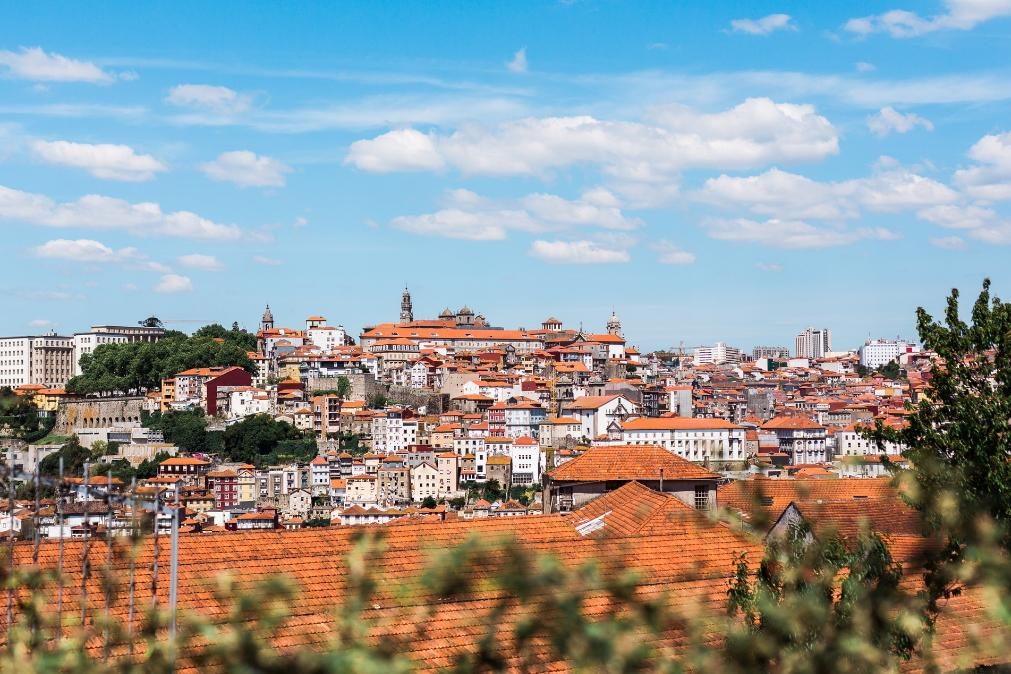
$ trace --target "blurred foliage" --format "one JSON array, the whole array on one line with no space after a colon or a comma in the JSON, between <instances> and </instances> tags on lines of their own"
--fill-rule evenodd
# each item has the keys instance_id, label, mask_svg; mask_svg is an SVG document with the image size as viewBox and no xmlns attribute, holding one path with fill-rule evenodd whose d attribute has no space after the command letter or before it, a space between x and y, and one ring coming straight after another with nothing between
<instances>
[{"instance_id":1,"label":"blurred foliage","mask_svg":"<svg viewBox=\"0 0 1011 674\"><path fill-rule=\"evenodd\" d=\"M539 672L558 662L572 672L702 672L725 674L892 674L913 657L925 672L939 671L934 641L938 613L948 599L971 588L987 601L987 619L1004 628L987 639L966 638L959 651L972 670L973 655L1011 662L1011 562L1008 558L1009 472L1008 422L1011 417L1011 325L1006 306L989 298L986 285L968 326L959 321L954 294L943 327L920 311L921 340L944 359L904 430L877 427L875 437L907 442L915 468L895 475L903 496L923 513L940 544L922 560L926 571L901 571L883 540L865 528L845 539L798 523L769 537L762 560L741 558L725 589L724 611L708 610L688 597L643 590L644 577L613 559L561 560L521 541L469 538L452 547L431 549L425 568L402 587L391 587L375 573L377 556L385 554L382 529L358 528L342 569L346 592L333 608L331 641L316 648L278 649L274 640L302 591L283 576L254 586L223 573L212 590L227 613L180 612L176 639L168 638L166 607L141 607L133 630L97 611L82 625L75 610L64 611L62 627L52 624L51 592L55 572L27 566L10 568L0 555L3 584L15 589L14 622L0 651L0 672L166 674L182 667L197 671L294 674L406 673L428 665L407 659L415 644L446 636L433 633L443 608L479 593L467 632L470 647L458 650L446 672ZM91 569L108 595L123 593L124 585L96 558ZM116 549L120 557L136 554L140 540Z\"/></svg>"}]
</instances>

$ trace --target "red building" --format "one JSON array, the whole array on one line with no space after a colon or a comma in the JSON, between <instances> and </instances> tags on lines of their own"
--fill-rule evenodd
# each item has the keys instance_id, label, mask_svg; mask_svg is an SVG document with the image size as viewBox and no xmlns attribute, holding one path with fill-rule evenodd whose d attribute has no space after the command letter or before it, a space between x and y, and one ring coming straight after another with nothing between
<instances>
[{"instance_id":1,"label":"red building","mask_svg":"<svg viewBox=\"0 0 1011 674\"><path fill-rule=\"evenodd\" d=\"M233 470L226 470L209 471L206 477L208 489L213 493L215 509L222 510L233 508L239 506L239 497L238 474Z\"/></svg>"},{"instance_id":2,"label":"red building","mask_svg":"<svg viewBox=\"0 0 1011 674\"><path fill-rule=\"evenodd\" d=\"M177 374L174 379L175 387L173 407L183 407L197 405L202 406L208 416L215 416L218 410L218 387L225 386L252 386L252 379L251 374L239 366L223 367L195 368Z\"/></svg>"}]
</instances>

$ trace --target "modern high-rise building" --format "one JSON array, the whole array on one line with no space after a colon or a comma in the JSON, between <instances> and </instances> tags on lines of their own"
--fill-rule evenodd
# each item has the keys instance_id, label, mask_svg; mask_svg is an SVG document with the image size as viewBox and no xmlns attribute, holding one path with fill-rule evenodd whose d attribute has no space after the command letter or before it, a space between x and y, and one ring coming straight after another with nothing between
<instances>
[{"instance_id":1,"label":"modern high-rise building","mask_svg":"<svg viewBox=\"0 0 1011 674\"><path fill-rule=\"evenodd\" d=\"M824 357L826 354L832 351L831 340L831 331L826 328L817 329L809 327L796 336L795 343L795 353L797 358L806 358L815 359Z\"/></svg>"}]
</instances>

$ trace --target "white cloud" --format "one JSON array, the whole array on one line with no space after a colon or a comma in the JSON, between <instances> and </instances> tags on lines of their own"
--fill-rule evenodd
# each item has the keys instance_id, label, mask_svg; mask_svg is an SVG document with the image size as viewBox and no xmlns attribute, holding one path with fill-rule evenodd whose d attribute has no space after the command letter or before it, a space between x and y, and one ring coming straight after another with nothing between
<instances>
[{"instance_id":1,"label":"white cloud","mask_svg":"<svg viewBox=\"0 0 1011 674\"><path fill-rule=\"evenodd\" d=\"M921 210L916 214L919 218L943 227L955 229L973 229L989 225L998 219L997 213L989 208L972 204L964 205L949 204L936 206Z\"/></svg>"},{"instance_id":2,"label":"white cloud","mask_svg":"<svg viewBox=\"0 0 1011 674\"><path fill-rule=\"evenodd\" d=\"M28 325L31 327L40 328L46 328L54 326L54 322L50 320L46 319L36 319L29 321Z\"/></svg>"},{"instance_id":3,"label":"white cloud","mask_svg":"<svg viewBox=\"0 0 1011 674\"><path fill-rule=\"evenodd\" d=\"M893 132L904 134L919 126L931 132L934 127L930 121L914 113L902 114L890 106L886 106L877 113L867 118L867 126L877 137L884 137Z\"/></svg>"},{"instance_id":4,"label":"white cloud","mask_svg":"<svg viewBox=\"0 0 1011 674\"><path fill-rule=\"evenodd\" d=\"M470 240L503 240L510 230L532 232L556 231L577 227L596 227L612 230L632 230L642 225L638 219L625 216L621 210L617 198L608 190L598 187L585 191L578 200L569 200L553 194L536 193L509 200L492 200L468 190L452 190L447 194L444 208L434 213L394 218L391 223L395 228L418 234Z\"/></svg>"},{"instance_id":5,"label":"white cloud","mask_svg":"<svg viewBox=\"0 0 1011 674\"><path fill-rule=\"evenodd\" d=\"M861 35L883 32L897 38L906 38L918 36L940 30L970 30L980 24L992 19L1011 15L1011 0L945 0L946 12L927 18L906 10L891 10L881 14L851 19L843 26L846 30Z\"/></svg>"},{"instance_id":6,"label":"white cloud","mask_svg":"<svg viewBox=\"0 0 1011 674\"><path fill-rule=\"evenodd\" d=\"M119 263L137 259L142 257L136 248L125 248L116 250L96 240L84 239L71 240L65 239L56 239L47 242L35 248L34 253L39 257L91 263Z\"/></svg>"},{"instance_id":7,"label":"white cloud","mask_svg":"<svg viewBox=\"0 0 1011 674\"><path fill-rule=\"evenodd\" d=\"M161 293L168 294L192 291L193 287L190 277L175 274L166 274L161 277L159 282L154 288L156 292Z\"/></svg>"},{"instance_id":8,"label":"white cloud","mask_svg":"<svg viewBox=\"0 0 1011 674\"><path fill-rule=\"evenodd\" d=\"M276 187L282 187L286 184L285 175L293 170L285 164L275 159L243 150L222 153L213 161L202 165L201 170L213 180L231 182L241 186Z\"/></svg>"},{"instance_id":9,"label":"white cloud","mask_svg":"<svg viewBox=\"0 0 1011 674\"><path fill-rule=\"evenodd\" d=\"M889 212L927 208L936 205L954 202L958 197L955 191L938 181L919 175L901 167L876 171L870 177L834 182L821 182L774 168L756 176L738 177L723 175L707 180L697 196L704 201L723 206L743 206L755 213L788 220L805 219L841 220L859 217L862 211Z\"/></svg>"},{"instance_id":10,"label":"white cloud","mask_svg":"<svg viewBox=\"0 0 1011 674\"><path fill-rule=\"evenodd\" d=\"M758 19L736 19L731 21L731 27L734 32L742 32L754 35L766 36L777 30L791 30L796 31L797 27L792 21L790 15L778 13L780 14L771 14Z\"/></svg>"},{"instance_id":11,"label":"white cloud","mask_svg":"<svg viewBox=\"0 0 1011 674\"><path fill-rule=\"evenodd\" d=\"M113 230L125 230L135 234L149 234L186 238L228 240L239 238L243 232L236 226L217 223L188 211L164 212L159 204L151 202L131 203L120 199L99 195L86 195L75 201L59 203L43 195L16 190L0 185L0 219L56 228L83 228Z\"/></svg>"},{"instance_id":12,"label":"white cloud","mask_svg":"<svg viewBox=\"0 0 1011 674\"><path fill-rule=\"evenodd\" d=\"M887 229L868 229L820 228L799 220L788 220L770 219L762 222L744 218L735 219L717 219L704 223L710 236L718 240L756 243L773 247L793 249L821 248L851 244L862 239L890 240L897 237Z\"/></svg>"},{"instance_id":13,"label":"white cloud","mask_svg":"<svg viewBox=\"0 0 1011 674\"><path fill-rule=\"evenodd\" d=\"M672 242L666 241L661 241L653 245L652 249L658 253L658 261L663 264L676 265L686 265L693 264L696 260L695 254L684 250Z\"/></svg>"},{"instance_id":14,"label":"white cloud","mask_svg":"<svg viewBox=\"0 0 1011 674\"><path fill-rule=\"evenodd\" d=\"M39 47L23 48L18 52L0 50L0 75L21 79L36 81L71 82L83 82L105 84L110 83L114 80L114 76L104 71L93 63L71 59L55 53L48 53Z\"/></svg>"},{"instance_id":15,"label":"white cloud","mask_svg":"<svg viewBox=\"0 0 1011 674\"><path fill-rule=\"evenodd\" d=\"M761 271L777 273L783 271L783 266L778 263L770 263L760 262L756 263L755 267Z\"/></svg>"},{"instance_id":16,"label":"white cloud","mask_svg":"<svg viewBox=\"0 0 1011 674\"><path fill-rule=\"evenodd\" d=\"M492 128L472 124L463 126L448 135L403 128L352 143L345 162L367 171L436 170L449 166L468 174L497 175L544 175L554 170L575 165L598 165L611 176L627 182L659 182L684 169L720 167L742 169L777 162L814 161L839 152L836 129L810 105L780 104L766 98L752 98L724 112L702 113L677 104L650 109L647 122L606 121L587 116L528 118L508 122Z\"/></svg>"},{"instance_id":17,"label":"white cloud","mask_svg":"<svg viewBox=\"0 0 1011 674\"><path fill-rule=\"evenodd\" d=\"M528 251L530 255L547 262L557 264L602 264L625 263L631 258L626 250L622 250L607 248L598 243L586 240L572 241L555 241L535 240Z\"/></svg>"},{"instance_id":18,"label":"white cloud","mask_svg":"<svg viewBox=\"0 0 1011 674\"><path fill-rule=\"evenodd\" d=\"M194 253L181 256L178 259L179 263L186 267L208 271L217 271L223 269L223 264L215 257L210 255Z\"/></svg>"},{"instance_id":19,"label":"white cloud","mask_svg":"<svg viewBox=\"0 0 1011 674\"><path fill-rule=\"evenodd\" d=\"M876 66L872 63L860 61L862 62L856 62L855 67L857 72L864 73L872 72L876 70Z\"/></svg>"},{"instance_id":20,"label":"white cloud","mask_svg":"<svg viewBox=\"0 0 1011 674\"><path fill-rule=\"evenodd\" d=\"M528 69L528 65L526 51L526 47L523 47L516 51L513 57L506 65L509 71L516 73L526 73Z\"/></svg>"},{"instance_id":21,"label":"white cloud","mask_svg":"<svg viewBox=\"0 0 1011 674\"><path fill-rule=\"evenodd\" d=\"M956 171L953 179L970 195L978 199L995 201L1011 199L1011 132L984 136L970 148L968 155L978 165Z\"/></svg>"},{"instance_id":22,"label":"white cloud","mask_svg":"<svg viewBox=\"0 0 1011 674\"><path fill-rule=\"evenodd\" d=\"M201 84L182 84L174 87L170 90L166 100L170 104L180 107L203 110L225 116L237 115L248 111L252 105L252 97L238 92L227 87Z\"/></svg>"},{"instance_id":23,"label":"white cloud","mask_svg":"<svg viewBox=\"0 0 1011 674\"><path fill-rule=\"evenodd\" d=\"M957 236L949 236L945 237L934 238L930 239L930 243L936 247L949 250L963 250L966 246L964 240Z\"/></svg>"},{"instance_id":24,"label":"white cloud","mask_svg":"<svg viewBox=\"0 0 1011 674\"><path fill-rule=\"evenodd\" d=\"M279 259L263 256L257 255L252 258L253 262L263 265L268 266L278 266L284 263Z\"/></svg>"},{"instance_id":25,"label":"white cloud","mask_svg":"<svg viewBox=\"0 0 1011 674\"><path fill-rule=\"evenodd\" d=\"M150 180L159 172L167 170L166 166L150 155L138 154L130 146L113 144L90 144L65 141L53 141L35 140L30 145L35 155L48 163L84 169L96 177L104 179L137 182Z\"/></svg>"}]
</instances>

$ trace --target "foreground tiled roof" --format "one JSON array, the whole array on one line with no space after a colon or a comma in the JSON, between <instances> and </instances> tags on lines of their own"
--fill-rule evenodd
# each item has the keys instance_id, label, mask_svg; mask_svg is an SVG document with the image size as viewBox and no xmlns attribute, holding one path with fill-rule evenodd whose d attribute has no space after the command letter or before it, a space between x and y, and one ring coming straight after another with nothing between
<instances>
[{"instance_id":1,"label":"foreground tiled roof","mask_svg":"<svg viewBox=\"0 0 1011 674\"><path fill-rule=\"evenodd\" d=\"M894 498L896 492L889 478L861 479L774 479L756 478L749 480L738 480L718 488L718 502L721 507L725 507L749 517L760 515L771 525L793 501L813 499L854 500Z\"/></svg>"},{"instance_id":2,"label":"foreground tiled roof","mask_svg":"<svg viewBox=\"0 0 1011 674\"><path fill-rule=\"evenodd\" d=\"M729 528L710 520L707 514L693 509L671 494L657 492L635 481L626 484L593 500L569 514L567 518L581 535L599 538L638 535L664 535L678 537L690 537L696 540L706 540L716 547L722 547L736 540L749 545L755 543L742 532L732 533Z\"/></svg>"},{"instance_id":3,"label":"foreground tiled roof","mask_svg":"<svg viewBox=\"0 0 1011 674\"><path fill-rule=\"evenodd\" d=\"M618 445L592 447L578 457L563 464L550 472L551 480L558 481L656 480L662 478L666 480L687 479L718 479L718 475L684 459L663 448L651 445Z\"/></svg>"}]
</instances>

